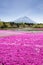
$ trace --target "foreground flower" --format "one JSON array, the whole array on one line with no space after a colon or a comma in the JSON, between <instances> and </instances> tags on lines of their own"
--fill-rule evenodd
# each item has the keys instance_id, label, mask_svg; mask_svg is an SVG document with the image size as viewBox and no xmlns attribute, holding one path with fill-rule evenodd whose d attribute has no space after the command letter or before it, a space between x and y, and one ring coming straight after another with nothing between
<instances>
[{"instance_id":1,"label":"foreground flower","mask_svg":"<svg viewBox=\"0 0 43 65\"><path fill-rule=\"evenodd\" d=\"M0 65L43 65L43 32L42 34L40 33L23 33L21 34L16 35L12 36L9 36L1 38L0 39Z\"/></svg>"}]
</instances>

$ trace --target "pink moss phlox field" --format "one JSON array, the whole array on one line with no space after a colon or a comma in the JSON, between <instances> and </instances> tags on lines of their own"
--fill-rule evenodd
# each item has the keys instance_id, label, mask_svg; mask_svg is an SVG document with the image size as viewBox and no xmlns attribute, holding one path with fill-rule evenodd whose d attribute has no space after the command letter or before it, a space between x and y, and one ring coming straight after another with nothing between
<instances>
[{"instance_id":1,"label":"pink moss phlox field","mask_svg":"<svg viewBox=\"0 0 43 65\"><path fill-rule=\"evenodd\" d=\"M24 33L20 34L11 36L4 37L2 38L1 36L0 41L0 65L43 65L43 33Z\"/></svg>"}]
</instances>

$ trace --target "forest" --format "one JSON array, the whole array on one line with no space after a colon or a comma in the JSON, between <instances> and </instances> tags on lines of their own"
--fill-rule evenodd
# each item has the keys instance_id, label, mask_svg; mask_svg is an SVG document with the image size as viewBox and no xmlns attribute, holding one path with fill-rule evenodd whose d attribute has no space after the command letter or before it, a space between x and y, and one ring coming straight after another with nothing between
<instances>
[{"instance_id":1,"label":"forest","mask_svg":"<svg viewBox=\"0 0 43 65\"><path fill-rule=\"evenodd\" d=\"M0 29L8 29L15 28L13 29L18 28L43 28L43 24L40 23L40 24L28 23L21 23L23 22L19 23L11 22L6 22L0 21Z\"/></svg>"}]
</instances>

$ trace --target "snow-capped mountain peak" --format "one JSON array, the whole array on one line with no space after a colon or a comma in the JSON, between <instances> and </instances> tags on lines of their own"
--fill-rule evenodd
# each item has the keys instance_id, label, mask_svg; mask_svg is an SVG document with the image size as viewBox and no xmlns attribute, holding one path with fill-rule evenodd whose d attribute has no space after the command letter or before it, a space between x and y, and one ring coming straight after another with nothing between
<instances>
[{"instance_id":1,"label":"snow-capped mountain peak","mask_svg":"<svg viewBox=\"0 0 43 65\"><path fill-rule=\"evenodd\" d=\"M30 17L25 16L23 17L21 17L15 20L15 22L20 23L18 22L22 23L20 22L29 23L36 23L29 18Z\"/></svg>"}]
</instances>

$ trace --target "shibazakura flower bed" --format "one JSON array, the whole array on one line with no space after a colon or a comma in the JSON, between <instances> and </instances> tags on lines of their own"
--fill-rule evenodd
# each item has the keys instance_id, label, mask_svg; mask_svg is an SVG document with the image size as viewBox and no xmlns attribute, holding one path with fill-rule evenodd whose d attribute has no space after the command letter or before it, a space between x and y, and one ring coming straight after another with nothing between
<instances>
[{"instance_id":1,"label":"shibazakura flower bed","mask_svg":"<svg viewBox=\"0 0 43 65\"><path fill-rule=\"evenodd\" d=\"M43 32L42 34L40 33L24 33L20 34L12 36L3 37L3 39L1 36L0 41L0 65L43 65Z\"/></svg>"}]
</instances>

